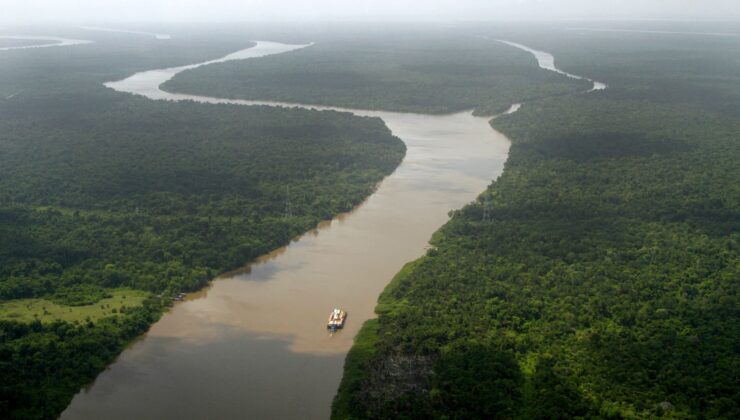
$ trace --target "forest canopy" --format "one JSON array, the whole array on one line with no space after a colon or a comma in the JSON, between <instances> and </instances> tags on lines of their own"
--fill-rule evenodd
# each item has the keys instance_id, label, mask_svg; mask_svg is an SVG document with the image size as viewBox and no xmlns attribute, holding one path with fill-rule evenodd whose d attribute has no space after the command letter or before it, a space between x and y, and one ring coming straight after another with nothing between
<instances>
[{"instance_id":1,"label":"forest canopy","mask_svg":"<svg viewBox=\"0 0 740 420\"><path fill-rule=\"evenodd\" d=\"M313 47L260 60L219 64L185 72L167 84L166 89L219 96L305 102L349 107L435 113L472 109L483 116L499 113L515 102L525 102L521 110L492 122L513 141L505 171L474 203L450 213L450 221L435 234L426 256L405 266L379 298L376 319L366 322L345 362L344 376L333 407L334 418L739 418L738 355L740 176L739 39L674 36L469 25L424 33L404 32L278 37L293 42L317 41ZM217 273L240 265L362 200L402 159L405 147L377 120L340 113L155 102L106 90L100 84L142 70L204 61L248 46L234 37L199 35L165 44L107 34L88 46L44 51L18 50L0 63L0 300L43 311L37 320L0 320L0 418L51 418L131 340L155 322L173 293L200 288ZM530 54L492 41L500 37L553 53L562 69L610 84L606 91L584 93L589 84L539 69ZM81 313L93 303L100 309L96 316L75 321L48 320L58 304ZM135 289L140 300L122 310L105 305Z\"/></svg>"},{"instance_id":2,"label":"forest canopy","mask_svg":"<svg viewBox=\"0 0 740 420\"><path fill-rule=\"evenodd\" d=\"M93 44L57 49L0 51L0 195L0 418L56 418L77 391L96 376L133 338L146 331L177 293L198 290L218 274L240 267L260 255L281 246L324 220L351 209L373 192L378 182L395 169L405 154L405 147L379 119L356 117L346 113L208 104L158 102L109 90L100 83L128 75L123 72L202 61L250 45L244 42L192 39L168 43L169 49L154 41L130 40L131 46L107 34Z\"/></svg>"},{"instance_id":3,"label":"forest canopy","mask_svg":"<svg viewBox=\"0 0 740 420\"><path fill-rule=\"evenodd\" d=\"M608 90L526 102L519 112L494 120L493 125L511 138L512 146L504 173L475 202L452 214L451 220L435 234L428 255L404 268L385 290L377 307L378 319L366 323L346 360L345 374L333 407L334 418L386 418L392 415L415 418L738 418L740 405L738 337L740 333L738 308L740 192L740 144L738 40L622 34L534 33L494 33L552 53L566 71L609 83Z\"/></svg>"},{"instance_id":4,"label":"forest canopy","mask_svg":"<svg viewBox=\"0 0 740 420\"><path fill-rule=\"evenodd\" d=\"M551 72L542 72L535 66L533 57L500 43L474 36L447 33L427 32L422 38L407 31L390 35L358 35L354 33L325 40L291 54L270 56L260 60L229 62L183 72L162 86L166 90L233 98L258 99L340 106L358 109L379 109L393 111L439 114L474 109L480 115L493 115L504 111L514 103L535 98L563 94L590 87L588 82L565 78Z\"/></svg>"}]
</instances>

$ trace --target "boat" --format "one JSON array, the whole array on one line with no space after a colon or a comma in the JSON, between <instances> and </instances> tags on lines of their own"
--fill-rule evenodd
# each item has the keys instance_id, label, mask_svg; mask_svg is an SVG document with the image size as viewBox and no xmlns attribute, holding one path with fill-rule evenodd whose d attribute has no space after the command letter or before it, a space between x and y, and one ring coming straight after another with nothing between
<instances>
[{"instance_id":1,"label":"boat","mask_svg":"<svg viewBox=\"0 0 740 420\"><path fill-rule=\"evenodd\" d=\"M332 331L343 328L345 321L347 317L347 313L340 309L334 308L330 314L328 319L327 328Z\"/></svg>"}]
</instances>

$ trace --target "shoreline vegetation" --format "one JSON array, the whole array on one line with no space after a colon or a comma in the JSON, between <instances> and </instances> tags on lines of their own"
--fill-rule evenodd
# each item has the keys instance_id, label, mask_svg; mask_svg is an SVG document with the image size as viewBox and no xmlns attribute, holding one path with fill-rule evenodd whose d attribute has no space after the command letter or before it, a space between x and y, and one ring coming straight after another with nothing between
<instances>
[{"instance_id":1,"label":"shoreline vegetation","mask_svg":"<svg viewBox=\"0 0 740 420\"><path fill-rule=\"evenodd\" d=\"M586 67L566 70L615 85L615 91L529 97L521 111L493 123L514 141L505 173L476 203L453 213L452 220L435 235L430 254L402 271L379 298L378 316L364 327L346 361L345 375L333 407L334 418L385 418L402 413L411 417L507 417L540 418L556 412L566 416L637 417L651 416L690 417L700 412L731 419L732 397L732 338L737 329L722 329L724 319L732 319L732 279L737 273L732 224L737 218L737 203L732 201L733 158L732 133L737 121L726 117L736 101L728 74L733 64L722 59L720 50L705 50L706 60L721 63L713 75L716 86L691 81L691 71L672 68L676 45L659 39L631 49L616 37L604 37L634 68L625 78L607 67L614 62L591 43ZM292 85L291 55L260 70L250 63L228 63L206 70L187 72L171 83L192 93L226 79L226 74L250 72L249 85L227 84L233 97L305 102L318 93L278 87ZM438 103L424 111L389 94L378 105L363 95L341 99L366 81L347 83L320 100L330 105L336 96L347 107L441 112L451 110ZM576 48L583 40L569 39L571 44L549 43L531 36L523 43L573 59L585 60ZM687 177L682 170L697 164L696 173L711 155L718 168L700 177ZM345 69L358 60L337 48L321 61L335 63L339 55ZM300 77L313 82L325 69L308 69ZM263 78L274 84L267 93L256 90ZM697 377L707 378L692 388L681 385ZM647 65L674 71L653 72L640 66ZM708 363L717 367L709 372L695 370ZM653 62L640 57L649 47ZM653 249L656 257L641 256L645 249ZM403 62L390 72L408 71ZM593 69L593 63L604 62L604 68ZM704 184L713 185L706 193L700 190ZM717 236L707 240L705 229ZM695 52L684 46L678 53ZM718 98L723 107L706 99ZM700 134L711 127L711 137ZM711 209L700 203L716 203Z\"/></svg>"},{"instance_id":2,"label":"shoreline vegetation","mask_svg":"<svg viewBox=\"0 0 740 420\"><path fill-rule=\"evenodd\" d=\"M355 51L339 41L313 53L307 49L244 63L224 63L188 71L166 84L177 91L376 109L437 113L474 108L483 115L497 114L516 102L528 102L521 109L492 123L513 141L505 172L473 204L451 212L451 220L436 233L426 256L405 266L378 299L377 318L365 323L347 357L344 377L333 406L333 418L545 418L551 416L621 418L736 418L739 404L734 375L739 369L735 337L739 336L737 306L739 196L737 167L740 97L736 57L740 47L732 38L713 44L601 33L589 34L510 32L505 37L553 54L563 70L610 83L609 91L582 95L584 83L535 68L529 54L487 41L473 41L458 52L438 36L423 40L410 37L398 46L365 38ZM84 46L85 70L56 56L0 66L0 99L21 90L20 102L0 101L0 160L0 204L0 238L20 239L0 242L0 290L4 295L88 305L118 286L169 292L196 289L216 275L219 265L240 264L278 245L257 240L280 231L286 241L320 220L357 203L403 158L403 147L377 120L306 111L187 104L158 104L102 90L97 83L148 68L161 68L149 54L161 47L159 61L183 65L213 54L214 41L184 40L181 51L139 40L147 56L138 56L108 36L108 44ZM163 311L162 302L150 298L129 310L91 322L0 322L0 416L13 418L51 418L131 340L147 330ZM288 145L260 157L269 162L299 150L307 135L337 143L320 145L319 168L301 160L285 162L285 172L233 159L245 151L235 139L247 132L260 147L260 135ZM298 206L307 216L286 222L283 217L286 179L296 183L290 191L305 191ZM203 166L204 146L223 145L228 153L208 157L231 165ZM256 178L258 204L238 197ZM158 168L146 156L166 158L169 166ZM163 155L184 141L189 147L173 156ZM147 132L166 130L171 137L153 139ZM60 142L59 148L40 153L50 139ZM147 246L123 259L117 257L142 243ZM225 38L220 48L236 50L234 42ZM51 169L41 175L32 171L39 163ZM338 146L346 155L322 154ZM247 178L229 171L247 168ZM63 151L72 147L83 152L75 156ZM223 241L235 230L246 234ZM127 179L132 162L138 175ZM337 178L346 188L335 192ZM88 164L105 155L100 166ZM72 164L81 172L64 172Z\"/></svg>"},{"instance_id":3,"label":"shoreline vegetation","mask_svg":"<svg viewBox=\"0 0 740 420\"><path fill-rule=\"evenodd\" d=\"M117 79L122 67L157 68L220 53L209 41L184 39L183 57L172 57L172 48L144 39L133 41L140 50L163 49L161 64L152 65L150 53L131 57L131 47L102 39L59 56L52 49L8 57L0 66L0 90L22 93L0 101L0 313L0 418L56 418L82 386L91 382L132 340L148 330L179 293L199 290L219 274L235 269L311 230L320 222L352 209L374 191L378 183L399 165L406 148L379 119L355 117L344 113L191 103L163 103L109 91L100 82Z\"/></svg>"},{"instance_id":4,"label":"shoreline vegetation","mask_svg":"<svg viewBox=\"0 0 740 420\"><path fill-rule=\"evenodd\" d=\"M740 52L740 43L731 40L709 47L700 40L603 35L585 39L574 34L560 38L520 34L508 37L553 54L567 71L610 83L608 91L525 103L517 113L494 120L493 125L513 141L505 172L475 202L452 214L451 220L434 235L428 254L404 268L378 299L377 318L365 324L346 360L345 375L333 405L333 419L385 418L401 414L406 418L552 418L592 417L605 418L738 418L738 318L737 280L740 275L737 223L740 218L737 159L740 99L737 63L728 58Z\"/></svg>"},{"instance_id":5,"label":"shoreline vegetation","mask_svg":"<svg viewBox=\"0 0 740 420\"><path fill-rule=\"evenodd\" d=\"M233 99L254 99L341 107L345 108L428 114L447 114L474 109L475 115L492 116L505 112L512 104L541 98L567 94L590 87L589 81L569 79L552 72L544 72L531 64L533 59L528 53L513 51L510 46L477 37L433 33L420 39L404 32L394 37L353 37L322 40L309 47L286 54L264 57L259 60L232 61L184 71L162 85L163 90L174 92Z\"/></svg>"}]
</instances>

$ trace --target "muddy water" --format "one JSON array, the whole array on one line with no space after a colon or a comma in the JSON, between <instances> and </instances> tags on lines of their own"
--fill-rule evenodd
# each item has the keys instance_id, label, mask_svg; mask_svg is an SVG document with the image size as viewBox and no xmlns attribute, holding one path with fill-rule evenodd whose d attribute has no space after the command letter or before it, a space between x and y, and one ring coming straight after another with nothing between
<instances>
[{"instance_id":1,"label":"muddy water","mask_svg":"<svg viewBox=\"0 0 740 420\"><path fill-rule=\"evenodd\" d=\"M382 118L390 129L407 145L407 155L396 171L382 182L376 192L355 210L317 228L287 246L263 257L239 272L215 280L209 288L174 306L149 332L130 346L89 388L78 393L61 418L158 418L194 419L199 418L328 418L331 402L341 378L344 358L361 323L372 316L378 295L403 264L423 255L431 234L447 220L447 212L471 201L502 171L509 147L509 140L491 128L486 118L473 117L469 112L438 116L344 109L291 104L277 104L283 106L338 110ZM260 104L265 102L232 100L166 93L158 89L161 83L194 65L140 73L106 86L160 100L193 100L210 103ZM304 47L262 42L254 47L211 62L260 57ZM329 311L337 305L350 313L345 329L333 335L326 332L325 323Z\"/></svg>"}]
</instances>

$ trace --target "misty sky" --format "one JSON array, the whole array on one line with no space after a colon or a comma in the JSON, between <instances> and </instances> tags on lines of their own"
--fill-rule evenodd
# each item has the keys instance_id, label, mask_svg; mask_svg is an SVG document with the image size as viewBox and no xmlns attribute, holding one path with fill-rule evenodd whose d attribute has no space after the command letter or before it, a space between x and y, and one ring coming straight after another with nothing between
<instances>
[{"instance_id":1,"label":"misty sky","mask_svg":"<svg viewBox=\"0 0 740 420\"><path fill-rule=\"evenodd\" d=\"M677 19L685 20L703 19L740 19L740 0L0 0L0 21L5 23L56 22L168 21L177 22L200 21L248 21L271 20L326 21L349 20L411 20L426 21L540 19Z\"/></svg>"}]
</instances>

